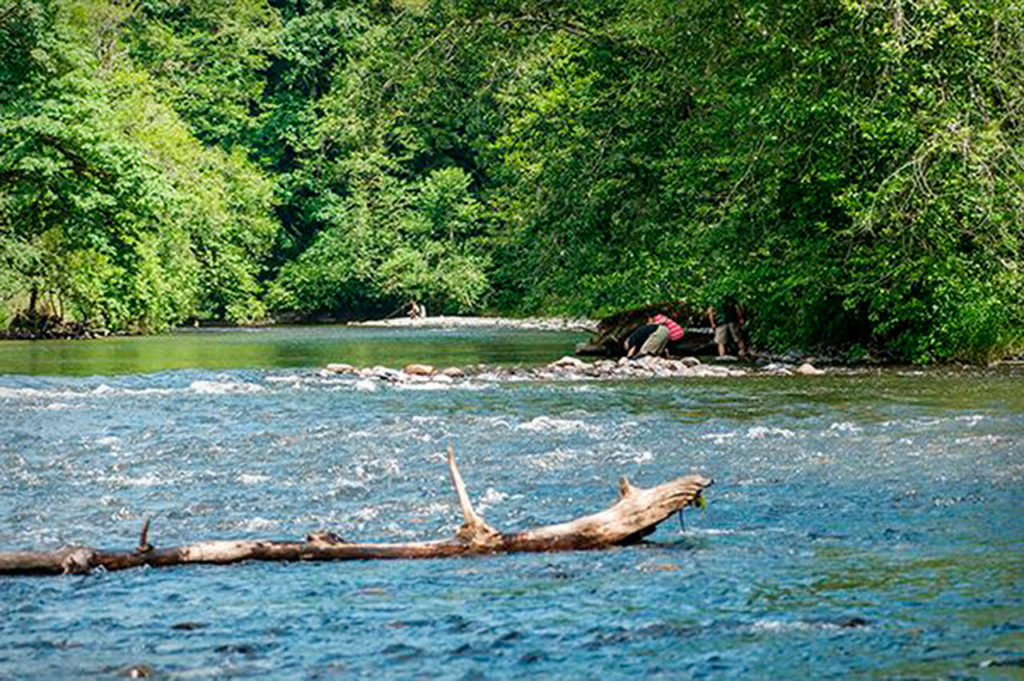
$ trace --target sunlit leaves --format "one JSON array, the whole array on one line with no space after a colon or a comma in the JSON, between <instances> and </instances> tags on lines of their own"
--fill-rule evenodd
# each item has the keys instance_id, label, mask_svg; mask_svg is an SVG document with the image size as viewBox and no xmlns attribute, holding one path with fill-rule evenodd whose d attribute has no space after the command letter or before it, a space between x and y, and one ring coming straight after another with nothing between
<instances>
[{"instance_id":1,"label":"sunlit leaves","mask_svg":"<svg viewBox=\"0 0 1024 681\"><path fill-rule=\"evenodd\" d=\"M41 285L77 316L103 316L106 324L157 327L192 315L250 321L266 311L347 317L387 313L411 297L427 302L431 310L602 313L674 297L701 304L731 291L745 302L755 342L770 349L857 347L912 360L989 357L1021 346L1024 330L1021 240L1024 217L1024 18L1011 0L969 4L940 0L707 1L703 0L575 0L568 2L431 0L363 2L113 0L18 1L0 30L5 56L0 73L0 289L13 310Z\"/></svg>"},{"instance_id":2,"label":"sunlit leaves","mask_svg":"<svg viewBox=\"0 0 1024 681\"><path fill-rule=\"evenodd\" d=\"M12 96L0 113L0 220L5 236L0 295L11 311L39 299L55 314L113 331L161 329L195 315L250 321L263 315L257 278L278 227L270 218L270 185L243 156L201 146L174 110L159 101L158 91L148 77L113 55L119 54L116 27L128 19L125 6L97 1L64 3L42 18L50 24L34 33L35 50L50 54L48 62L63 65L57 78L47 69L18 73Z\"/></svg>"}]
</instances>

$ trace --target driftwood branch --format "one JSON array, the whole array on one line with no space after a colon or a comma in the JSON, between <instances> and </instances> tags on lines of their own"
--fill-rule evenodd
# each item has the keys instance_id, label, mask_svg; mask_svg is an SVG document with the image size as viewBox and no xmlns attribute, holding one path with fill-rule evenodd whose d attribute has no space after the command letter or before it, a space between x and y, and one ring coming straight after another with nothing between
<instances>
[{"instance_id":1,"label":"driftwood branch","mask_svg":"<svg viewBox=\"0 0 1024 681\"><path fill-rule=\"evenodd\" d=\"M472 506L452 451L448 446L447 462L464 521L452 538L433 541L391 543L346 541L331 532L314 532L303 541L248 540L216 540L175 547L155 548L148 540L150 519L144 518L137 548L127 551L111 551L82 546L67 546L51 551L22 551L0 552L0 575L42 575L86 573L94 569L117 570L144 566L161 567L195 563L226 564L250 560L281 561L314 561L437 558L498 553L582 550L634 543L653 532L658 524L686 506L699 504L702 491L713 483L710 479L697 475L682 477L648 489L636 488L624 477L619 480L617 502L606 510L563 523L540 527L516 533L502 533L489 526Z\"/></svg>"}]
</instances>

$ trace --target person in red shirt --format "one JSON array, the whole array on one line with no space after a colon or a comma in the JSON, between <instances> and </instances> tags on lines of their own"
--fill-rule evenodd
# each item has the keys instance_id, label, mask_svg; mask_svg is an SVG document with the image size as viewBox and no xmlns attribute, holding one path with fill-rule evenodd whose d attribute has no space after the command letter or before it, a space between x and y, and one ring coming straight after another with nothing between
<instances>
[{"instance_id":1,"label":"person in red shirt","mask_svg":"<svg viewBox=\"0 0 1024 681\"><path fill-rule=\"evenodd\" d=\"M664 352L669 342L676 341L683 337L683 329L671 318L659 313L648 317L648 324L658 325L641 347L639 353L641 355L658 355Z\"/></svg>"}]
</instances>

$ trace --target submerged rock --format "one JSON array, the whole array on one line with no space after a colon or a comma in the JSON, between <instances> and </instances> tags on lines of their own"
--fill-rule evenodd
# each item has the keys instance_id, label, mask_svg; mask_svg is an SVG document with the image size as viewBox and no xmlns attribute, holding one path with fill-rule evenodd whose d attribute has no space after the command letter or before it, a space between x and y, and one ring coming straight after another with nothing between
<instances>
[{"instance_id":1,"label":"submerged rock","mask_svg":"<svg viewBox=\"0 0 1024 681\"><path fill-rule=\"evenodd\" d=\"M203 622L186 621L174 624L171 628L177 630L185 630L187 631L199 629L209 626Z\"/></svg>"},{"instance_id":2,"label":"submerged rock","mask_svg":"<svg viewBox=\"0 0 1024 681\"><path fill-rule=\"evenodd\" d=\"M867 619L857 616L853 616L845 618L838 621L837 625L842 628L855 628L868 626L871 623Z\"/></svg>"},{"instance_id":3,"label":"submerged rock","mask_svg":"<svg viewBox=\"0 0 1024 681\"><path fill-rule=\"evenodd\" d=\"M589 364L577 358L569 356L563 356L563 357L550 364L549 367L560 368L584 369L589 366Z\"/></svg>"},{"instance_id":4,"label":"submerged rock","mask_svg":"<svg viewBox=\"0 0 1024 681\"><path fill-rule=\"evenodd\" d=\"M763 372L778 375L788 376L793 374L792 368L780 363L772 362L760 368Z\"/></svg>"},{"instance_id":5,"label":"submerged rock","mask_svg":"<svg viewBox=\"0 0 1024 681\"><path fill-rule=\"evenodd\" d=\"M400 371L390 368L378 365L368 369L362 369L358 371L358 375L363 378L374 378L387 381L396 382L407 379L407 375Z\"/></svg>"},{"instance_id":6,"label":"submerged rock","mask_svg":"<svg viewBox=\"0 0 1024 681\"><path fill-rule=\"evenodd\" d=\"M983 668L1000 667L1024 667L1024 657L1008 657L1010 658L996 659L986 659L979 663L979 667Z\"/></svg>"}]
</instances>

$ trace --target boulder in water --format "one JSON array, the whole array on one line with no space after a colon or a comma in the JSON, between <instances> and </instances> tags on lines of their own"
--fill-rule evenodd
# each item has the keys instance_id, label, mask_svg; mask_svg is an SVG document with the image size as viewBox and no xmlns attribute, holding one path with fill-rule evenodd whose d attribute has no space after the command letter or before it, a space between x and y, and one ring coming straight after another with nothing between
<instances>
[{"instance_id":1,"label":"boulder in water","mask_svg":"<svg viewBox=\"0 0 1024 681\"><path fill-rule=\"evenodd\" d=\"M434 366L426 364L417 364L409 364L404 367L404 372L407 374L417 376L432 376L437 372Z\"/></svg>"},{"instance_id":2,"label":"boulder in water","mask_svg":"<svg viewBox=\"0 0 1024 681\"><path fill-rule=\"evenodd\" d=\"M822 375L826 372L822 370L815 367L809 362L805 362L798 367L795 371L796 373L809 376L814 375Z\"/></svg>"}]
</instances>

